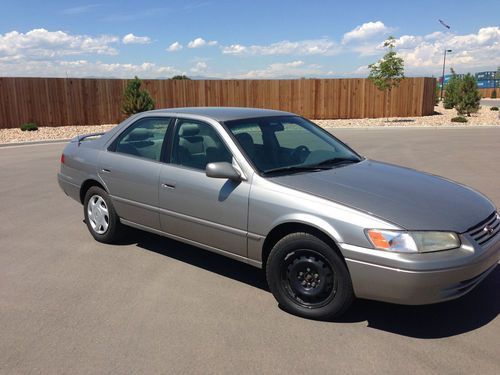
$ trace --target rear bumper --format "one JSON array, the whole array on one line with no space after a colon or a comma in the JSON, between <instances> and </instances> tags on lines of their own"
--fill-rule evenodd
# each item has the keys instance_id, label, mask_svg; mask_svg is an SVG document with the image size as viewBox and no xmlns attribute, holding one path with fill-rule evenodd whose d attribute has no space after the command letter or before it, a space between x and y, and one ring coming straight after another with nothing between
<instances>
[{"instance_id":1,"label":"rear bumper","mask_svg":"<svg viewBox=\"0 0 500 375\"><path fill-rule=\"evenodd\" d=\"M351 276L356 297L409 305L430 304L458 298L469 292L497 267L500 259L500 234L481 247L475 243L467 236L462 237L462 246L458 249L433 253L419 254L391 254L371 249L365 249L345 244L341 245Z\"/></svg>"},{"instance_id":2,"label":"rear bumper","mask_svg":"<svg viewBox=\"0 0 500 375\"><path fill-rule=\"evenodd\" d=\"M64 192L66 195L72 198L81 203L80 198L80 186L73 183L64 175L60 173L58 173L58 183L60 187Z\"/></svg>"}]
</instances>

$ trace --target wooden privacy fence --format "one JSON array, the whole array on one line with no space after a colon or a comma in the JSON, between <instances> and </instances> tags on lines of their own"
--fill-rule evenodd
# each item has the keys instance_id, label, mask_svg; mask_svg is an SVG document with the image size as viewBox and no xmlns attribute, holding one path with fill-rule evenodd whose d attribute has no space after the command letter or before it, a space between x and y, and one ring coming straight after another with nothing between
<instances>
[{"instance_id":1,"label":"wooden privacy fence","mask_svg":"<svg viewBox=\"0 0 500 375\"><path fill-rule=\"evenodd\" d=\"M386 94L378 90L368 79L309 79L287 80L144 80L144 85L156 102L156 108L163 108L193 106L235 106L269 108L293 112L312 119L362 118L423 116L432 114L434 110L435 78L406 78L401 83L400 87L393 89L389 99L388 114L385 108ZM85 125L118 123L126 117L121 113L122 96L128 80L117 79L30 78L0 78L0 128L18 127L24 122L35 122L42 126Z\"/></svg>"},{"instance_id":2,"label":"wooden privacy fence","mask_svg":"<svg viewBox=\"0 0 500 375\"><path fill-rule=\"evenodd\" d=\"M495 88L497 89L491 88L480 88L479 91L482 97L485 98L491 98L494 90L496 91L498 97L500 97L500 88Z\"/></svg>"}]
</instances>

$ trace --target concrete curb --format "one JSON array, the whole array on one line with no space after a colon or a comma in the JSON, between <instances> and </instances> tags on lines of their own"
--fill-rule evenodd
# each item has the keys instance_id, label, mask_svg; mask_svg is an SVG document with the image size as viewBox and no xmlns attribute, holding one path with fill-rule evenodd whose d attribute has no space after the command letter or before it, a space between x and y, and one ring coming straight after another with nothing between
<instances>
[{"instance_id":1,"label":"concrete curb","mask_svg":"<svg viewBox=\"0 0 500 375\"><path fill-rule=\"evenodd\" d=\"M53 144L69 142L72 139L53 139L51 140L30 141L21 142L9 143L0 143L0 148L16 146L23 146L36 145L49 144Z\"/></svg>"}]
</instances>

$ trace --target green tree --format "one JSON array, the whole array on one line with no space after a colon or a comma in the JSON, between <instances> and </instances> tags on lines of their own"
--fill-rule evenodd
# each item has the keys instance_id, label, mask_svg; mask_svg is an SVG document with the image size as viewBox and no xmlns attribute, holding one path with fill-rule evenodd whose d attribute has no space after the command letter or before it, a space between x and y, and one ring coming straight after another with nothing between
<instances>
[{"instance_id":1,"label":"green tree","mask_svg":"<svg viewBox=\"0 0 500 375\"><path fill-rule=\"evenodd\" d=\"M368 79L372 81L379 90L386 92L386 101L385 106L387 117L389 116L389 112L388 107L392 89L395 87L399 86L400 82L404 77L404 62L402 58L397 56L396 52L394 50L396 41L394 37L390 36L384 43L384 48L388 49L388 51L378 62L369 65L370 72L368 78Z\"/></svg>"},{"instance_id":2,"label":"green tree","mask_svg":"<svg viewBox=\"0 0 500 375\"><path fill-rule=\"evenodd\" d=\"M177 75L170 78L173 80L190 80L192 79L185 75Z\"/></svg>"},{"instance_id":3,"label":"green tree","mask_svg":"<svg viewBox=\"0 0 500 375\"><path fill-rule=\"evenodd\" d=\"M136 75L134 79L129 82L124 92L123 99L122 112L129 116L137 113L146 111L151 110L155 108L155 103L148 91L140 89L142 82Z\"/></svg>"},{"instance_id":4,"label":"green tree","mask_svg":"<svg viewBox=\"0 0 500 375\"><path fill-rule=\"evenodd\" d=\"M470 114L477 112L480 108L480 104L481 96L477 86L476 78L469 73L462 78L459 90L459 99L457 104L455 108L460 116L465 114L470 117Z\"/></svg>"},{"instance_id":5,"label":"green tree","mask_svg":"<svg viewBox=\"0 0 500 375\"><path fill-rule=\"evenodd\" d=\"M460 96L460 88L462 79L458 76L452 68L451 69L452 75L450 79L447 83L444 88L445 94L443 100L443 104L445 109L453 109L458 104Z\"/></svg>"}]
</instances>

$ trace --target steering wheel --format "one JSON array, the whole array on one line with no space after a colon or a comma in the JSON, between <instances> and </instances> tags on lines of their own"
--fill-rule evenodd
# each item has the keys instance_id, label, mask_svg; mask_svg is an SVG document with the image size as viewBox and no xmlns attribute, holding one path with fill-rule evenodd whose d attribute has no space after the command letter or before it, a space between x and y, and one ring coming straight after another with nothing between
<instances>
[{"instance_id":1,"label":"steering wheel","mask_svg":"<svg viewBox=\"0 0 500 375\"><path fill-rule=\"evenodd\" d=\"M308 147L304 145L298 145L292 152L291 157L295 160L300 163L304 162L310 153L310 151Z\"/></svg>"}]
</instances>

